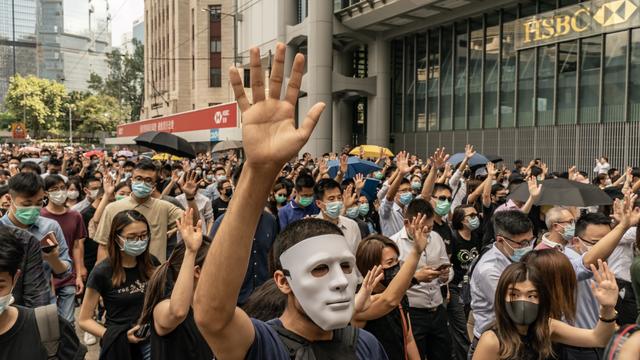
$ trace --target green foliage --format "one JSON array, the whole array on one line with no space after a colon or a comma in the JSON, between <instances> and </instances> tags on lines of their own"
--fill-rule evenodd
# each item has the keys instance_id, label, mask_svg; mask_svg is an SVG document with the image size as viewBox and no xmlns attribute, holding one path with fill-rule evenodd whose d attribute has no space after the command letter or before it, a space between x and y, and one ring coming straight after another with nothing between
<instances>
[{"instance_id":1,"label":"green foliage","mask_svg":"<svg viewBox=\"0 0 640 360\"><path fill-rule=\"evenodd\" d=\"M102 79L99 75L92 73L89 82L89 88L96 94L111 96L116 99L121 111L128 108L126 122L139 120L141 110L143 102L144 52L144 48L135 38L133 42L135 49L133 54L122 54L118 49L114 49L111 53L107 54L107 62L110 72L106 79Z\"/></svg>"},{"instance_id":2,"label":"green foliage","mask_svg":"<svg viewBox=\"0 0 640 360\"><path fill-rule=\"evenodd\" d=\"M76 123L75 130L84 134L89 134L94 138L97 131L108 132L115 131L117 125L121 122L124 117L123 113L118 105L118 100L108 95L90 95L76 102L76 107L73 112L74 118L82 120Z\"/></svg>"},{"instance_id":3,"label":"green foliage","mask_svg":"<svg viewBox=\"0 0 640 360\"><path fill-rule=\"evenodd\" d=\"M23 118L27 126L28 130L32 137L37 138L44 131L49 131L59 127L61 117L63 116L65 99L67 94L64 85L53 81L36 77L32 75L25 77L18 75L11 78L9 88L5 100L5 105L9 113L16 114L21 121Z\"/></svg>"}]
</instances>

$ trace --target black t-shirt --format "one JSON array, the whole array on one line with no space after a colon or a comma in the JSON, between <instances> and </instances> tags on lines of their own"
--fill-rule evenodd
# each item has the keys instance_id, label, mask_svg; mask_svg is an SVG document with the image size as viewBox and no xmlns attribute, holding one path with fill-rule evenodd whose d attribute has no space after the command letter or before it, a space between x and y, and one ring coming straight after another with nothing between
<instances>
[{"instance_id":1,"label":"black t-shirt","mask_svg":"<svg viewBox=\"0 0 640 360\"><path fill-rule=\"evenodd\" d=\"M464 275L466 275L474 259L478 256L482 246L482 238L481 231L476 230L471 232L471 238L468 240L463 239L458 233L458 232L454 230L451 245L452 254L451 256L451 260L454 272L454 277L451 283L454 285L458 285L463 279Z\"/></svg>"},{"instance_id":2,"label":"black t-shirt","mask_svg":"<svg viewBox=\"0 0 640 360\"><path fill-rule=\"evenodd\" d=\"M131 325L136 322L142 312L147 281L143 281L137 268L125 268L125 282L116 288L112 287L112 268L107 258L101 262L98 263L90 274L87 281L87 287L94 289L102 296L106 311L106 326L115 325ZM158 263L157 259L153 258L154 264Z\"/></svg>"},{"instance_id":3,"label":"black t-shirt","mask_svg":"<svg viewBox=\"0 0 640 360\"><path fill-rule=\"evenodd\" d=\"M220 197L219 197L212 202L212 210L213 208L214 219L216 219L221 215L225 213L228 206L229 202L225 201Z\"/></svg>"},{"instance_id":4,"label":"black t-shirt","mask_svg":"<svg viewBox=\"0 0 640 360\"><path fill-rule=\"evenodd\" d=\"M196 326L192 309L190 309L186 319L170 333L164 336L158 336L153 325L151 327L151 356L152 360L171 360L175 359L194 360L212 360L213 354L207 343Z\"/></svg>"},{"instance_id":5,"label":"black t-shirt","mask_svg":"<svg viewBox=\"0 0 640 360\"><path fill-rule=\"evenodd\" d=\"M47 360L47 352L41 343L34 310L19 306L14 306L18 311L18 316L14 325L6 332L0 335L0 359ZM57 355L59 360L67 360L74 359L80 348L79 341L72 326L58 315L60 335L60 340Z\"/></svg>"},{"instance_id":6,"label":"black t-shirt","mask_svg":"<svg viewBox=\"0 0 640 360\"><path fill-rule=\"evenodd\" d=\"M434 221L433 227L433 231L434 231L440 235L444 242L446 247L447 254L451 255L451 245L452 233L451 229L448 224L444 221L443 221L441 225Z\"/></svg>"},{"instance_id":7,"label":"black t-shirt","mask_svg":"<svg viewBox=\"0 0 640 360\"><path fill-rule=\"evenodd\" d=\"M389 359L390 360L405 360L405 341L404 336L411 330L408 328L409 324L408 314L400 310L400 307L396 307L392 311L377 319L367 321L364 329L373 334L383 347ZM403 309L409 309L408 299L405 295L401 301L401 305ZM403 331L405 324L407 328Z\"/></svg>"},{"instance_id":8,"label":"black t-shirt","mask_svg":"<svg viewBox=\"0 0 640 360\"><path fill-rule=\"evenodd\" d=\"M97 254L99 245L91 238L87 237L84 242L84 263L86 267L88 272L91 272L97 260ZM84 223L86 229L90 228L89 227L89 223L95 214L96 210L92 205L84 209L81 213Z\"/></svg>"}]
</instances>

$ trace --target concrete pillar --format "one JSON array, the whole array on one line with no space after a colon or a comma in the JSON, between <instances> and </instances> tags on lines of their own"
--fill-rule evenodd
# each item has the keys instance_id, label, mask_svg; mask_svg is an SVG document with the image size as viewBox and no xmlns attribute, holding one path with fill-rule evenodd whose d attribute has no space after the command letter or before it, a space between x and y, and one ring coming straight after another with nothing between
<instances>
[{"instance_id":1,"label":"concrete pillar","mask_svg":"<svg viewBox=\"0 0 640 360\"><path fill-rule=\"evenodd\" d=\"M296 21L296 9L297 5L296 0L279 0L275 2L277 7L277 41L286 44L287 26L294 25ZM293 47L287 45L287 50L285 58L285 77L289 77L291 68L296 51Z\"/></svg>"},{"instance_id":2,"label":"concrete pillar","mask_svg":"<svg viewBox=\"0 0 640 360\"><path fill-rule=\"evenodd\" d=\"M390 43L378 37L375 42L369 44L368 61L369 66L368 71L368 76L376 76L376 96L368 96L368 102L367 123L366 127L367 143L388 147L390 138L390 104L391 100L390 65Z\"/></svg>"},{"instance_id":3,"label":"concrete pillar","mask_svg":"<svg viewBox=\"0 0 640 360\"><path fill-rule=\"evenodd\" d=\"M351 144L353 125L353 120L352 103L341 99L336 99L334 102L333 121L332 138L332 151L337 152L341 151L344 145Z\"/></svg>"},{"instance_id":4,"label":"concrete pillar","mask_svg":"<svg viewBox=\"0 0 640 360\"><path fill-rule=\"evenodd\" d=\"M308 102L308 106L312 106L318 102L324 102L326 107L313 133L304 149L315 156L331 151L332 145L332 115L333 111L332 90L332 73L333 7L330 1L315 1L309 1L309 16L306 20L308 24L308 49L307 64ZM299 118L303 120L308 110L308 107L299 107Z\"/></svg>"}]
</instances>

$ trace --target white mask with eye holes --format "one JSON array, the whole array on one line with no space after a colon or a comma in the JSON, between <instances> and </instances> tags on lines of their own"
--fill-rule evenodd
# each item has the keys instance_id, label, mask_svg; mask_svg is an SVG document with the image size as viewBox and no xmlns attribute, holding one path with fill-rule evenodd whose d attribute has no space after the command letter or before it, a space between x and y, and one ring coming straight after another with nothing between
<instances>
[{"instance_id":1,"label":"white mask with eye holes","mask_svg":"<svg viewBox=\"0 0 640 360\"><path fill-rule=\"evenodd\" d=\"M355 257L351 251L344 236L331 234L318 236L306 239L298 243L281 254L280 259L284 273L295 297L308 317L323 330L329 331L346 327L351 320L354 313L354 302L357 283L357 277L355 265Z\"/></svg>"}]
</instances>

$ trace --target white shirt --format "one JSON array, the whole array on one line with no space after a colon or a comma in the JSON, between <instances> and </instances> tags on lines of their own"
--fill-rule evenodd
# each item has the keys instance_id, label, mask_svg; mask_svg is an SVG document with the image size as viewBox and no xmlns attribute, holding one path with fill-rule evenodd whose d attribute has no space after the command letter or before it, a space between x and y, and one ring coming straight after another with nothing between
<instances>
[{"instance_id":1,"label":"white shirt","mask_svg":"<svg viewBox=\"0 0 640 360\"><path fill-rule=\"evenodd\" d=\"M442 294L440 290L440 283L438 279L435 279L430 282L422 282L418 285L413 286L408 289L406 293L409 301L410 307L419 308L435 308L443 303ZM449 262L445 245L441 237L435 231L431 231L427 248L421 255L418 264L418 269L426 266L435 267ZM390 237L398 246L400 251L399 260L403 263L406 258L414 249L414 241L409 238L406 230L403 226L399 232ZM454 272L451 266L447 284L453 279Z\"/></svg>"},{"instance_id":2,"label":"white shirt","mask_svg":"<svg viewBox=\"0 0 640 360\"><path fill-rule=\"evenodd\" d=\"M616 278L630 282L631 282L630 268L634 257L634 249L636 238L636 227L631 227L626 232L608 259L608 263L609 267L614 274Z\"/></svg>"},{"instance_id":3,"label":"white shirt","mask_svg":"<svg viewBox=\"0 0 640 360\"><path fill-rule=\"evenodd\" d=\"M395 201L389 201L386 197L381 200L379 211L379 217L381 229L383 235L389 237L397 233L404 227L404 223L403 208L398 205Z\"/></svg>"},{"instance_id":4,"label":"white shirt","mask_svg":"<svg viewBox=\"0 0 640 360\"><path fill-rule=\"evenodd\" d=\"M610 164L607 162L606 161L603 165L599 162L597 162L596 165L593 170L596 174L607 173L610 169Z\"/></svg>"},{"instance_id":5,"label":"white shirt","mask_svg":"<svg viewBox=\"0 0 640 360\"><path fill-rule=\"evenodd\" d=\"M460 205L462 204L463 200L467 194L466 181L462 177L462 173L460 170L456 170L452 176L449 181L449 185L453 190L452 196L454 196L451 206L451 212Z\"/></svg>"},{"instance_id":6,"label":"white shirt","mask_svg":"<svg viewBox=\"0 0 640 360\"><path fill-rule=\"evenodd\" d=\"M338 223L338 227L340 228L344 235L350 248L354 255L361 240L361 233L357 223L353 220L343 216L339 216ZM321 211L318 215L314 216L319 219L324 219Z\"/></svg>"},{"instance_id":7,"label":"white shirt","mask_svg":"<svg viewBox=\"0 0 640 360\"><path fill-rule=\"evenodd\" d=\"M198 191L195 196L195 201L199 212L199 216L202 221L203 234L207 234L207 223L213 220L212 202L207 196L203 195ZM188 204L185 194L181 194L174 198L186 209L188 208Z\"/></svg>"}]
</instances>

